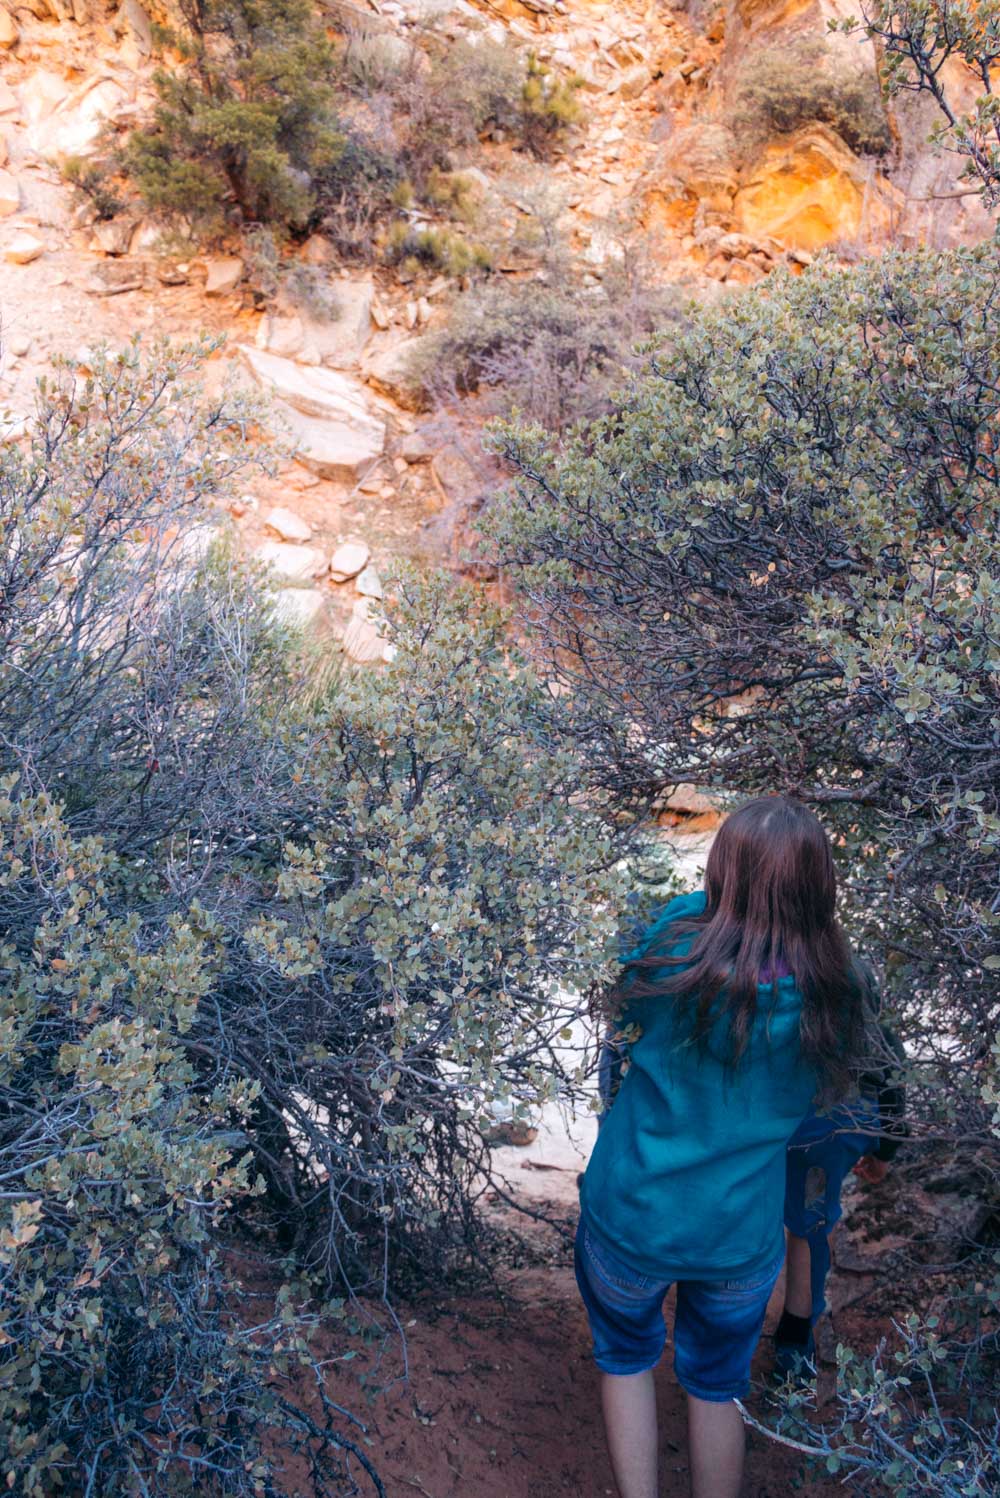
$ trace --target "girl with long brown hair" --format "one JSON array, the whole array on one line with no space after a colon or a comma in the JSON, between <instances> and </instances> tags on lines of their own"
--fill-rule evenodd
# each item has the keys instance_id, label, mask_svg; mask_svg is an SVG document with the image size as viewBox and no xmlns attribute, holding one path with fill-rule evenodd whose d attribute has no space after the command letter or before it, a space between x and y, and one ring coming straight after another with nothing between
<instances>
[{"instance_id":1,"label":"girl with long brown hair","mask_svg":"<svg viewBox=\"0 0 1000 1498\"><path fill-rule=\"evenodd\" d=\"M767 797L746 804L723 822L708 857L704 890L672 901L626 957L614 997L620 1031L627 1043L627 1069L582 1180L582 1216L576 1246L577 1281L591 1322L610 1452L621 1498L657 1498L657 1434L652 1372L664 1348L663 1300L676 1283L675 1372L688 1397L693 1498L737 1498L743 1478L743 1422L734 1402L748 1391L750 1364L784 1254L785 1147L818 1098L834 1101L850 1093L865 1034L865 980L836 917L836 878L830 843L819 821L805 806L785 797Z\"/></svg>"}]
</instances>

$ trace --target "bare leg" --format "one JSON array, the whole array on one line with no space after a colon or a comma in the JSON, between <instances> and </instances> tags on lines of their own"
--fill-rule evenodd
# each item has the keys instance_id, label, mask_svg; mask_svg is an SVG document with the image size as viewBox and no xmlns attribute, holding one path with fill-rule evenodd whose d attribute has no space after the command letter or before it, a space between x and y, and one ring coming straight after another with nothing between
<instances>
[{"instance_id":1,"label":"bare leg","mask_svg":"<svg viewBox=\"0 0 1000 1498\"><path fill-rule=\"evenodd\" d=\"M613 1470L621 1498L657 1498L658 1477L657 1423L654 1379L651 1371L629 1375L602 1374L602 1400L607 1441Z\"/></svg>"},{"instance_id":2,"label":"bare leg","mask_svg":"<svg viewBox=\"0 0 1000 1498\"><path fill-rule=\"evenodd\" d=\"M810 1247L807 1239L788 1233L786 1256L785 1308L791 1315L807 1318L811 1318L812 1304Z\"/></svg>"},{"instance_id":3,"label":"bare leg","mask_svg":"<svg viewBox=\"0 0 1000 1498\"><path fill-rule=\"evenodd\" d=\"M688 1394L688 1409L691 1485L692 1498L739 1498L742 1485L745 1451L745 1438L742 1418L734 1402L719 1403L704 1401Z\"/></svg>"}]
</instances>

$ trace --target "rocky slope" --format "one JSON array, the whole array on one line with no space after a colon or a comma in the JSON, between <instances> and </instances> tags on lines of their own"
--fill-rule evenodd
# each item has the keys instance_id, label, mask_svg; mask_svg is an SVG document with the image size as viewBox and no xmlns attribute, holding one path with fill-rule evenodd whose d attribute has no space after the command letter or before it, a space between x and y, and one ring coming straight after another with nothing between
<instances>
[{"instance_id":1,"label":"rocky slope","mask_svg":"<svg viewBox=\"0 0 1000 1498\"><path fill-rule=\"evenodd\" d=\"M315 236L298 253L328 281L337 315L324 321L250 294L239 255L164 255L158 227L128 214L104 223L76 203L59 167L93 150L105 120L127 126L151 107L152 25L139 0L105 11L97 0L6 0L0 11L0 287L2 440L22 439L35 381L61 355L85 360L96 341L119 343L136 333L190 335L202 329L227 335L211 376L249 381L272 397L273 428L293 457L232 506L231 520L278 576L282 611L297 623L336 631L354 659L380 660L384 647L368 614L380 591L379 568L399 553L440 552L446 527L436 526L471 477L461 453L442 449L407 384L407 360L422 332L444 319L461 286L445 274L406 284L388 268L339 267L328 243ZM980 238L990 227L973 199L949 197L955 168L924 146L930 122L923 104L909 104L889 121L889 149L880 157L859 155L826 119L801 119L792 130L755 136L741 128L736 106L757 58L820 45L840 77L875 78L872 47L846 38L824 43L827 22L851 10L851 0L732 0L718 8L688 0L689 9L623 0L371 0L363 9L341 0L329 9L333 29L359 25L406 39L430 26L447 40L492 38L534 52L551 67L582 78L583 118L554 160L539 163L494 139L458 163L511 216L538 190L557 193L563 231L593 285L632 240L641 240L662 276L702 296L755 283L780 263L797 268L824 246L847 258L922 238L941 244Z\"/></svg>"}]
</instances>

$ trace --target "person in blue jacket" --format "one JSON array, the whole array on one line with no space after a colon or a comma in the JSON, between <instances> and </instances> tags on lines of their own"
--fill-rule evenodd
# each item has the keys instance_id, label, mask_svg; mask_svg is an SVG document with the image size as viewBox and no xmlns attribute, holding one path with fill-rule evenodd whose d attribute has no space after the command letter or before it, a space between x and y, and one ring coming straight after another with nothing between
<instances>
[{"instance_id":1,"label":"person in blue jacket","mask_svg":"<svg viewBox=\"0 0 1000 1498\"><path fill-rule=\"evenodd\" d=\"M575 1260L578 1286L590 1321L610 1455L621 1498L656 1498L658 1476L655 1398L652 1371L665 1348L664 1297L677 1285L673 1366L688 1398L692 1498L738 1498L745 1456L742 1417L734 1402L748 1393L751 1361L785 1253L783 1221L787 1143L816 1105L848 1096L865 1043L864 982L835 914L836 880L830 844L816 816L792 799L771 796L748 803L725 820L709 852L704 891L672 900L628 955L611 1001L627 1048L627 1067L583 1177Z\"/></svg>"}]
</instances>

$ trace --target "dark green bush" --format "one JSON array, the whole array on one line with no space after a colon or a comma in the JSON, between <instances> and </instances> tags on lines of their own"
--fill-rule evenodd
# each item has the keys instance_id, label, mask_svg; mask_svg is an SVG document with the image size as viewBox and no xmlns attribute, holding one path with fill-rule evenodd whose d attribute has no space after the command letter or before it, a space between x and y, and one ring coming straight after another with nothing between
<instances>
[{"instance_id":1,"label":"dark green bush","mask_svg":"<svg viewBox=\"0 0 1000 1498\"><path fill-rule=\"evenodd\" d=\"M316 209L318 177L335 161L344 144L335 116L331 80L335 55L307 0L187 0L183 8L184 27L161 34L183 57L175 72L160 68L153 77L158 99L151 126L133 131L123 149L122 164L151 210L192 218L217 218L233 206L245 220L305 226Z\"/></svg>"},{"instance_id":2,"label":"dark green bush","mask_svg":"<svg viewBox=\"0 0 1000 1498\"><path fill-rule=\"evenodd\" d=\"M603 421L558 446L541 428L502 428L496 439L517 477L490 520L498 556L522 585L548 668L578 712L577 735L594 783L639 817L670 785L687 781L739 796L784 790L818 808L835 836L844 886L844 913L858 942L880 961L888 1010L908 1046L913 1133L946 1151L948 1176L969 1175L994 1219L1000 1200L996 1038L1000 1014L1000 722L997 681L1000 586L1000 472L995 461L1000 392L1000 277L994 244L946 255L890 255L846 273L822 262L800 278L773 275L762 289L693 319L690 332L658 347ZM938 1326L913 1327L865 1377L848 1358L840 1389L844 1419L825 1427L836 1459L866 1492L873 1468L892 1492L986 1493L994 1487L998 1456L994 1426L983 1410L997 1404L997 1298L992 1227L960 1246L973 1301L952 1302L951 1245L924 1274L943 1304ZM816 1428L801 1438L822 1447Z\"/></svg>"},{"instance_id":3,"label":"dark green bush","mask_svg":"<svg viewBox=\"0 0 1000 1498\"><path fill-rule=\"evenodd\" d=\"M845 64L821 41L800 40L751 51L740 68L733 89L728 123L745 150L757 149L775 134L788 133L818 121L828 125L854 150L864 154L883 155L891 148L892 138L878 81L873 71Z\"/></svg>"},{"instance_id":4,"label":"dark green bush","mask_svg":"<svg viewBox=\"0 0 1000 1498\"><path fill-rule=\"evenodd\" d=\"M198 529L251 458L243 436L257 413L243 403L199 396L195 375L206 350L132 349L91 356L92 375L70 367L42 390L30 453L0 449L0 1173L0 1471L10 1491L35 1498L53 1491L251 1498L297 1493L287 1455L315 1493L351 1495L375 1484L307 1349L315 1325L340 1326L328 1296L385 1295L387 1285L443 1272L479 1250L484 1230L474 1206L491 1169L484 1121L498 1098L519 1113L561 1085L558 1039L582 989L601 973L616 900L607 838L578 797L581 765L551 734L545 689L506 643L505 621L436 581L397 584L390 628L396 658L381 674L326 671L321 691L275 621L267 582L246 570L230 544ZM291 1396L304 1377L315 1387L306 1407Z\"/></svg>"}]
</instances>

